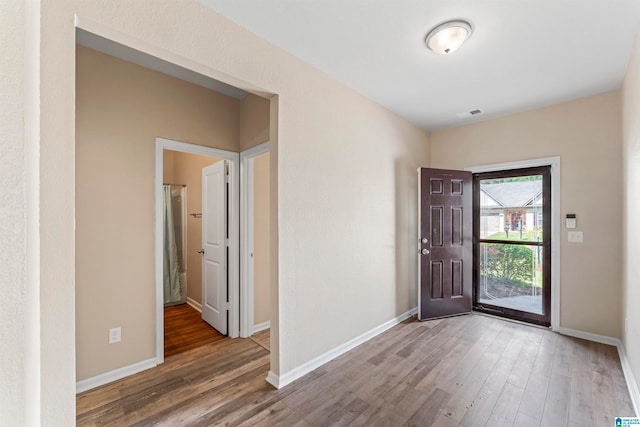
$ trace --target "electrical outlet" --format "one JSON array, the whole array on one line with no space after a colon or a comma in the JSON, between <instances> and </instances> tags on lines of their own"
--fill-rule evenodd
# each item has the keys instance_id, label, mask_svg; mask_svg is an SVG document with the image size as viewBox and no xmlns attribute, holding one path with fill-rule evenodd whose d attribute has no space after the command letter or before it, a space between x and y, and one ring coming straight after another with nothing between
<instances>
[{"instance_id":1,"label":"electrical outlet","mask_svg":"<svg viewBox=\"0 0 640 427\"><path fill-rule=\"evenodd\" d=\"M118 328L113 328L109 329L109 344L112 344L117 343L121 341L121 327L116 327Z\"/></svg>"}]
</instances>

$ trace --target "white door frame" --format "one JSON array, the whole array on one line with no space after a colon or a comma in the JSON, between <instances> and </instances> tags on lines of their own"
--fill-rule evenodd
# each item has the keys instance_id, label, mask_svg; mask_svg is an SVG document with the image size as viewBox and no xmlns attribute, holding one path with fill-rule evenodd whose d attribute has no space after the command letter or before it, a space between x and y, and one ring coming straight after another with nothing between
<instances>
[{"instance_id":1,"label":"white door frame","mask_svg":"<svg viewBox=\"0 0 640 427\"><path fill-rule=\"evenodd\" d=\"M254 232L253 228L254 220L254 191L253 180L254 166L253 162L254 158L270 151L269 141L240 153L240 181L241 189L240 234L241 238L240 253L240 295L242 296L240 308L240 336L245 338L253 335L254 317L254 275L252 257L254 242Z\"/></svg>"},{"instance_id":2,"label":"white door frame","mask_svg":"<svg viewBox=\"0 0 640 427\"><path fill-rule=\"evenodd\" d=\"M561 210L560 203L560 156L552 157L517 161L505 163L479 166L468 167L464 169L473 173L491 172L505 170L544 166L550 166L551 170L551 260L551 329L555 331L561 327L560 322L560 270L560 242L561 236L560 227L561 221L560 214Z\"/></svg>"},{"instance_id":3,"label":"white door frame","mask_svg":"<svg viewBox=\"0 0 640 427\"><path fill-rule=\"evenodd\" d=\"M156 215L155 232L155 273L156 337L156 364L164 363L164 313L163 290L163 238L162 194L163 174L163 153L165 149L181 152L214 157L230 161L230 175L229 226L230 231L229 240L229 269L228 273L229 287L229 315L228 336L234 338L239 336L240 329L239 254L239 168L239 153L160 138L156 138L155 147L155 211Z\"/></svg>"}]
</instances>

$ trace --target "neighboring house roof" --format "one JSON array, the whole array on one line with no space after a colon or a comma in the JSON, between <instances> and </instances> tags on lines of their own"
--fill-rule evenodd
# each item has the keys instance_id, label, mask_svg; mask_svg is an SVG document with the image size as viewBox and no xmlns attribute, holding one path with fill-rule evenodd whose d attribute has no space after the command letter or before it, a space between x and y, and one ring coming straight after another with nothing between
<instances>
[{"instance_id":1,"label":"neighboring house roof","mask_svg":"<svg viewBox=\"0 0 640 427\"><path fill-rule=\"evenodd\" d=\"M531 204L542 191L542 180L537 181L507 182L496 184L481 184L481 191L494 200L502 207L523 207Z\"/></svg>"}]
</instances>

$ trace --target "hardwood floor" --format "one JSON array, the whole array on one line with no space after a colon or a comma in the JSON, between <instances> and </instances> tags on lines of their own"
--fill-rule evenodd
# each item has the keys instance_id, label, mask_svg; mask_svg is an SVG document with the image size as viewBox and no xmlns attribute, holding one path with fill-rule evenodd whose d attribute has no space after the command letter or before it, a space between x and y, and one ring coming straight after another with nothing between
<instances>
[{"instance_id":1,"label":"hardwood floor","mask_svg":"<svg viewBox=\"0 0 640 427\"><path fill-rule=\"evenodd\" d=\"M180 353L226 338L226 337L202 320L201 313L196 310L188 304L182 304L164 308L164 353L165 357L171 356Z\"/></svg>"},{"instance_id":2,"label":"hardwood floor","mask_svg":"<svg viewBox=\"0 0 640 427\"><path fill-rule=\"evenodd\" d=\"M252 339L226 339L168 358L161 366L77 396L77 425L134 425L325 426L610 426L615 416L633 416L633 410L615 348L559 335L549 331L478 315L469 315L425 322L406 321L323 366L281 390L275 390L264 381L269 369L269 352Z\"/></svg>"},{"instance_id":3,"label":"hardwood floor","mask_svg":"<svg viewBox=\"0 0 640 427\"><path fill-rule=\"evenodd\" d=\"M254 341L257 344L264 348L265 350L270 351L270 330L268 329L253 334L253 335L250 339Z\"/></svg>"}]
</instances>

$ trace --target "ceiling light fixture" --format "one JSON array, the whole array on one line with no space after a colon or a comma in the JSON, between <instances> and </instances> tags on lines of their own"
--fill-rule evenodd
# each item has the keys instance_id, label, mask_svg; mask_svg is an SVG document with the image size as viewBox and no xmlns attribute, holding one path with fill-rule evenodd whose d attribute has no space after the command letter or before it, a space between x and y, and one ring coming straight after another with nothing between
<instances>
[{"instance_id":1,"label":"ceiling light fixture","mask_svg":"<svg viewBox=\"0 0 640 427\"><path fill-rule=\"evenodd\" d=\"M445 55L453 52L459 48L470 36L472 32L472 28L469 22L462 20L453 20L442 23L431 30L426 37L425 42L428 48L439 54Z\"/></svg>"}]
</instances>

